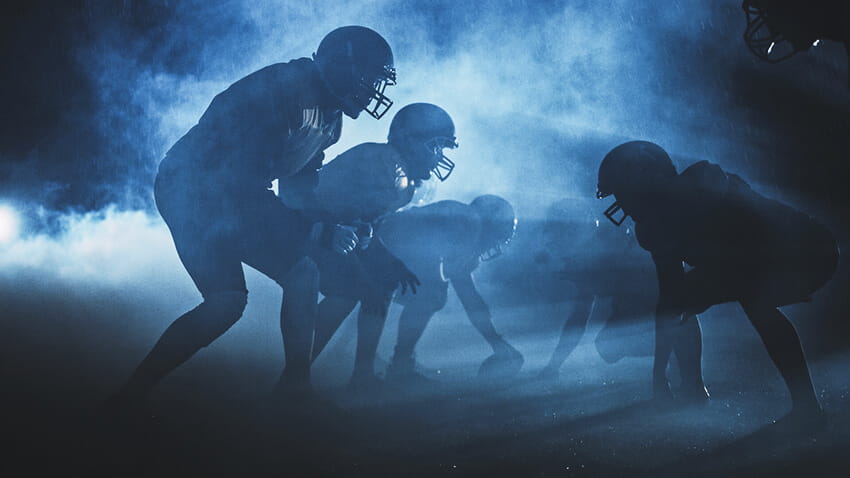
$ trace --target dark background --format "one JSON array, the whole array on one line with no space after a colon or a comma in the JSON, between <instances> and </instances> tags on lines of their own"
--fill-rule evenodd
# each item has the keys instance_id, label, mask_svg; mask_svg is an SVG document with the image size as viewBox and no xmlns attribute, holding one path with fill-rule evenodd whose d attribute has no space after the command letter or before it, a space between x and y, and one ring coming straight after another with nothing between
<instances>
[{"instance_id":1,"label":"dark background","mask_svg":"<svg viewBox=\"0 0 850 478\"><path fill-rule=\"evenodd\" d=\"M836 423L815 443L804 437L771 443L758 426L781 414L784 395L775 373L738 309L724 305L706 314L706 368L716 401L707 412L655 415L634 404L648 397L648 360L610 368L584 347L567 363L557 386L519 384L495 392L466 383L486 351L453 301L423 341L420 360L455 371L436 377L452 385L381 409L359 408L351 420L319 419L313 442L294 432L289 417L269 419L261 406L283 360L275 324L280 291L249 269L252 298L245 318L226 336L163 385L155 400L168 419L144 433L93 432L93 406L118 385L170 321L198 300L153 206L151 188L159 160L174 141L195 123L213 96L235 80L267 64L311 54L323 34L340 25L362 23L382 32L394 47L400 83L391 93L397 104L428 100L445 106L458 123L457 171L430 196L466 200L482 193L500 193L514 203L521 217L517 237L507 255L476 276L500 329L526 356L525 376L544 364L571 303L570 287L539 271L540 224L553 202L570 200L577 218L607 207L593 199L597 163L610 148L628 139L649 139L667 148L680 168L704 158L746 177L755 188L812 214L828 225L846 251L850 234L850 97L844 48L831 41L776 66L758 61L743 44L744 15L737 1L611 2L434 1L332 2L70 1L5 2L0 17L0 201L22 215L21 237L0 246L1 325L5 423L19 434L14 449L23 470L46 455L89 466L100 457L153 472L229 470L280 471L291 460L329 472L389 469L452 472L451 459L474 471L565 473L564 457L572 453L580 474L640 474L715 469L798 473L817 467L845 469L847 414L848 277L845 259L831 282L812 302L789 310L812 359L820 396ZM348 396L337 388L347 379L353 345L349 339L319 365L319 387L344 405ZM382 141L389 122L363 119L346 122L335 154L361 141ZM81 436L114 448L94 453ZM571 254L599 252L576 247Z\"/></svg>"}]
</instances>

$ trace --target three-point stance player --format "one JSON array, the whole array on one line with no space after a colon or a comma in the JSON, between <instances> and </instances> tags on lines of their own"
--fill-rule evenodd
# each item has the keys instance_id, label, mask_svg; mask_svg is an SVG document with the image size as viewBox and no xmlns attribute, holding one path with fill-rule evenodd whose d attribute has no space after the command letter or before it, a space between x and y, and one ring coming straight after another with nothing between
<instances>
[{"instance_id":1,"label":"three-point stance player","mask_svg":"<svg viewBox=\"0 0 850 478\"><path fill-rule=\"evenodd\" d=\"M300 270L287 278L300 293L298 302L312 305L310 314L345 318L359 301L363 302L357 323L368 329L376 321L383 321L389 301L373 291L394 290L400 283L403 290L409 288L415 293L418 281L415 275L385 247L380 238L372 239L373 225L383 217L408 204L417 188L434 175L442 181L449 177L455 164L444 153L445 148L456 148L455 126L449 114L438 106L428 103L413 103L400 109L391 121L387 143L363 143L348 150L330 162L320 171L318 185L306 198L282 196L284 200L302 209L310 217L327 222L343 224L357 234L346 244L342 244L344 254L318 250L310 254L318 266L318 271ZM311 361L310 348L313 342L312 334L299 346L300 360ZM316 308L319 281L326 297ZM282 376L280 391L286 391L290 377ZM380 267L380 273L372 273L376 266Z\"/></svg>"},{"instance_id":2,"label":"three-point stance player","mask_svg":"<svg viewBox=\"0 0 850 478\"><path fill-rule=\"evenodd\" d=\"M758 194L740 177L706 161L697 162L679 173L665 151L654 143L635 141L619 145L606 155L599 168L598 198L615 195L616 201L604 214L618 226L628 215L634 219L639 244L651 254L656 266L659 286L659 298L656 316L656 340L653 384L656 397L670 396L665 369L672 351L676 349L683 375L700 378L685 392L694 397L706 397L700 369L701 336L697 320L687 318L719 303L736 301L740 303L786 383L792 398L791 417L820 416L821 410L813 388L802 346L793 325L777 307L806 300L830 279L837 266L838 252L835 239L826 228L808 216L786 205ZM682 263L692 266L686 273ZM689 363L683 357L695 357Z\"/></svg>"},{"instance_id":3,"label":"three-point stance player","mask_svg":"<svg viewBox=\"0 0 850 478\"><path fill-rule=\"evenodd\" d=\"M466 204L455 201L443 201L402 211L387 217L377 229L377 235L391 252L416 274L421 283L415 295L404 294L397 298L405 307L399 321L398 340L388 372L389 379L415 379L415 347L432 316L445 306L449 281L458 295L472 323L492 347L494 354L483 365L482 370L510 368L516 373L522 365L522 356L498 334L493 325L489 308L475 287L472 274L481 262L498 257L504 247L513 237L516 225L516 216L510 204L499 196L483 195ZM387 306L374 322L358 323L358 341L352 385L363 386L376 382L374 367L376 350L385 321L389 303L395 294L395 287L372 290L371 295L377 294ZM323 314L318 319L314 355L318 355L351 309L333 315ZM381 277L381 264L372 264L373 275Z\"/></svg>"}]
</instances>

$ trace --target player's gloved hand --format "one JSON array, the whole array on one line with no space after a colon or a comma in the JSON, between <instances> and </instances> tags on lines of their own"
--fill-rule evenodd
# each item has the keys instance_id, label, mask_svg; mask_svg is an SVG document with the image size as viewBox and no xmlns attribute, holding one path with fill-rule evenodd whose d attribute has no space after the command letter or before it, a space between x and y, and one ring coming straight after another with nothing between
<instances>
[{"instance_id":1,"label":"player's gloved hand","mask_svg":"<svg viewBox=\"0 0 850 478\"><path fill-rule=\"evenodd\" d=\"M379 288L370 288L370 292L361 298L361 310L368 313L385 316L392 300L392 291L387 292L383 291Z\"/></svg>"},{"instance_id":2,"label":"player's gloved hand","mask_svg":"<svg viewBox=\"0 0 850 478\"><path fill-rule=\"evenodd\" d=\"M356 227L337 224L332 226L333 227L333 231L331 239L331 249L335 252L343 255L347 255L353 251L357 247L359 240Z\"/></svg>"},{"instance_id":3,"label":"player's gloved hand","mask_svg":"<svg viewBox=\"0 0 850 478\"><path fill-rule=\"evenodd\" d=\"M374 233L372 225L368 223L362 223L357 225L357 233L359 240L359 248L366 251L371 243Z\"/></svg>"},{"instance_id":4,"label":"player's gloved hand","mask_svg":"<svg viewBox=\"0 0 850 478\"><path fill-rule=\"evenodd\" d=\"M414 295L416 292L416 287L421 284L416 275L400 260L396 258L393 261L393 280L397 282L401 287L401 294L405 294L409 287L411 291Z\"/></svg>"}]
</instances>

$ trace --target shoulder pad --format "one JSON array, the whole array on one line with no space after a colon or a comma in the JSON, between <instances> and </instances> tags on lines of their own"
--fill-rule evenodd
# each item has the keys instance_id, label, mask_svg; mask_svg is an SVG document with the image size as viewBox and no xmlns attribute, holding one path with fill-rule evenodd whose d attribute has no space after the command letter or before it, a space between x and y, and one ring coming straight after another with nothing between
<instances>
[{"instance_id":1,"label":"shoulder pad","mask_svg":"<svg viewBox=\"0 0 850 478\"><path fill-rule=\"evenodd\" d=\"M679 174L678 181L681 187L691 191L703 194L724 195L728 187L728 175L716 164L704 160L696 163L687 168Z\"/></svg>"}]
</instances>

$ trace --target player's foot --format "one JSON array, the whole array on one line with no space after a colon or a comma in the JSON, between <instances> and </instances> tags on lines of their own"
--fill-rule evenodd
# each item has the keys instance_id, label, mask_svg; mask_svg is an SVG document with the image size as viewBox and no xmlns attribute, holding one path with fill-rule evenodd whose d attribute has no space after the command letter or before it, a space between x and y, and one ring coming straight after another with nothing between
<instances>
[{"instance_id":1,"label":"player's foot","mask_svg":"<svg viewBox=\"0 0 850 478\"><path fill-rule=\"evenodd\" d=\"M678 401L679 401L686 405L697 406L705 405L709 403L711 397L703 383L698 385L690 386L680 388L677 397Z\"/></svg>"},{"instance_id":2,"label":"player's foot","mask_svg":"<svg viewBox=\"0 0 850 478\"><path fill-rule=\"evenodd\" d=\"M618 362L625 357L625 353L622 352L622 347L614 344L608 343L611 341L603 341L597 340L595 343L598 354L606 363L611 364Z\"/></svg>"},{"instance_id":3,"label":"player's foot","mask_svg":"<svg viewBox=\"0 0 850 478\"><path fill-rule=\"evenodd\" d=\"M313 389L308 374L297 374L289 373L285 368L279 379L272 391L272 397L274 401L281 404L294 405L308 405L312 402L320 401L320 398Z\"/></svg>"},{"instance_id":4,"label":"player's foot","mask_svg":"<svg viewBox=\"0 0 850 478\"><path fill-rule=\"evenodd\" d=\"M387 385L394 387L395 390L409 391L414 392L426 390L439 385L439 382L431 379L414 370L403 374L396 373L392 373L388 370L386 378Z\"/></svg>"},{"instance_id":5,"label":"player's foot","mask_svg":"<svg viewBox=\"0 0 850 478\"><path fill-rule=\"evenodd\" d=\"M478 370L478 380L495 381L509 380L515 377L520 371L524 363L524 358L517 350L512 347L508 346L491 355L491 356L484 360Z\"/></svg>"},{"instance_id":6,"label":"player's foot","mask_svg":"<svg viewBox=\"0 0 850 478\"><path fill-rule=\"evenodd\" d=\"M387 368L385 379L387 383L392 383L393 385L410 386L414 387L422 385L431 385L435 382L417 371L415 358L410 357L401 359L395 358Z\"/></svg>"}]
</instances>

